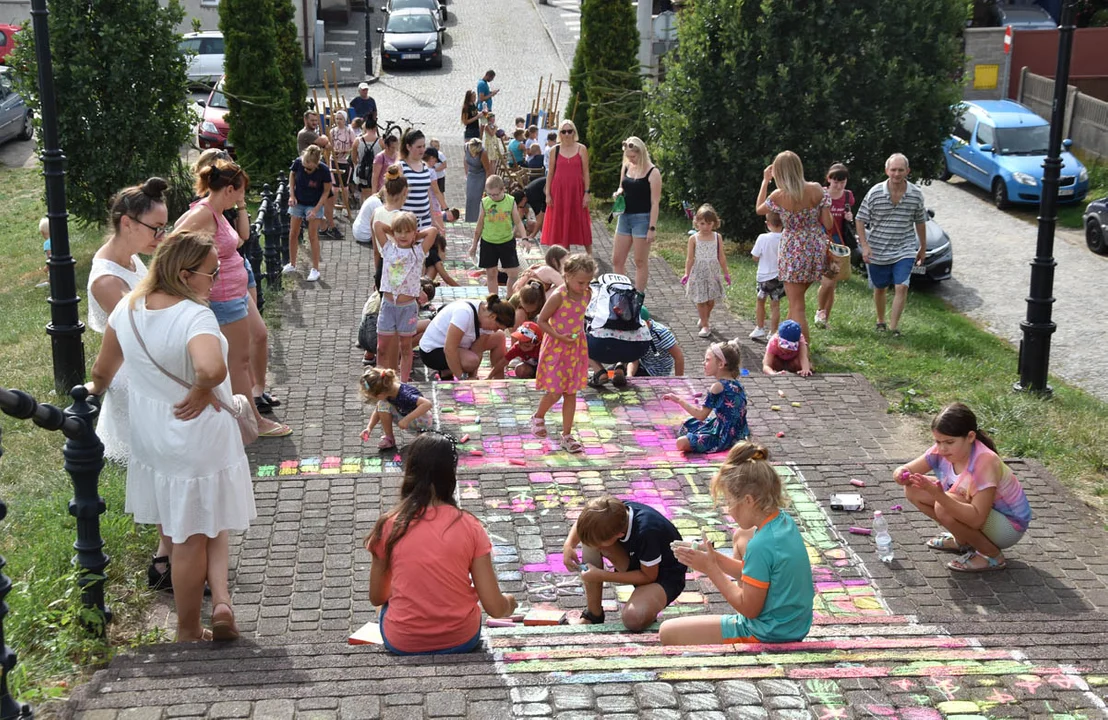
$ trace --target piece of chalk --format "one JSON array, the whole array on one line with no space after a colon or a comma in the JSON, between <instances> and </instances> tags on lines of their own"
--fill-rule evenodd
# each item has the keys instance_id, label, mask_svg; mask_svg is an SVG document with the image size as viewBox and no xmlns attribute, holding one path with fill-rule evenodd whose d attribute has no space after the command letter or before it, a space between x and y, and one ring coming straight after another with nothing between
<instances>
[{"instance_id":1,"label":"piece of chalk","mask_svg":"<svg viewBox=\"0 0 1108 720\"><path fill-rule=\"evenodd\" d=\"M770 408L773 411L780 411L780 406L776 405L771 405Z\"/></svg>"},{"instance_id":2,"label":"piece of chalk","mask_svg":"<svg viewBox=\"0 0 1108 720\"><path fill-rule=\"evenodd\" d=\"M898 504L897 504L890 507L890 511L899 512L903 510L903 509L902 505Z\"/></svg>"},{"instance_id":3,"label":"piece of chalk","mask_svg":"<svg viewBox=\"0 0 1108 720\"><path fill-rule=\"evenodd\" d=\"M469 441L470 437L469 434L465 434L460 437L458 441L459 444L463 444Z\"/></svg>"},{"instance_id":4,"label":"piece of chalk","mask_svg":"<svg viewBox=\"0 0 1108 720\"><path fill-rule=\"evenodd\" d=\"M505 619L487 618L486 623L487 627L496 628L515 627L516 623L509 619Z\"/></svg>"},{"instance_id":5,"label":"piece of chalk","mask_svg":"<svg viewBox=\"0 0 1108 720\"><path fill-rule=\"evenodd\" d=\"M799 402L795 402L795 401L790 404L794 407L801 407L801 403Z\"/></svg>"},{"instance_id":6,"label":"piece of chalk","mask_svg":"<svg viewBox=\"0 0 1108 720\"><path fill-rule=\"evenodd\" d=\"M741 371L741 376L749 376L749 370L746 368L742 368Z\"/></svg>"},{"instance_id":7,"label":"piece of chalk","mask_svg":"<svg viewBox=\"0 0 1108 720\"><path fill-rule=\"evenodd\" d=\"M580 565L580 572L585 572L589 570L589 567L587 563L583 563L581 564Z\"/></svg>"},{"instance_id":8,"label":"piece of chalk","mask_svg":"<svg viewBox=\"0 0 1108 720\"><path fill-rule=\"evenodd\" d=\"M778 390L777 392L779 396L779 397L783 398L786 397L786 393L782 390Z\"/></svg>"},{"instance_id":9,"label":"piece of chalk","mask_svg":"<svg viewBox=\"0 0 1108 720\"><path fill-rule=\"evenodd\" d=\"M471 450L469 454L472 456L483 456L484 452L483 451L478 449L473 449L475 450Z\"/></svg>"},{"instance_id":10,"label":"piece of chalk","mask_svg":"<svg viewBox=\"0 0 1108 720\"><path fill-rule=\"evenodd\" d=\"M906 470L905 470L901 472L900 477L901 480L907 480L910 476L910 471Z\"/></svg>"},{"instance_id":11,"label":"piece of chalk","mask_svg":"<svg viewBox=\"0 0 1108 720\"><path fill-rule=\"evenodd\" d=\"M509 461L510 464L520 466L526 466L526 461L522 459L514 458L510 458Z\"/></svg>"},{"instance_id":12,"label":"piece of chalk","mask_svg":"<svg viewBox=\"0 0 1108 720\"><path fill-rule=\"evenodd\" d=\"M440 412L445 413L453 413L454 411L454 407L443 407ZM438 377L436 374L436 379L438 379Z\"/></svg>"},{"instance_id":13,"label":"piece of chalk","mask_svg":"<svg viewBox=\"0 0 1108 720\"><path fill-rule=\"evenodd\" d=\"M854 527L849 527L849 533L857 535L871 535L872 531L868 528Z\"/></svg>"},{"instance_id":14,"label":"piece of chalk","mask_svg":"<svg viewBox=\"0 0 1108 720\"><path fill-rule=\"evenodd\" d=\"M397 454L393 457L394 462L402 462L402 458L401 455Z\"/></svg>"},{"instance_id":15,"label":"piece of chalk","mask_svg":"<svg viewBox=\"0 0 1108 720\"><path fill-rule=\"evenodd\" d=\"M366 442L370 439L370 435L369 431L364 430L361 434L360 437L362 441L362 442Z\"/></svg>"},{"instance_id":16,"label":"piece of chalk","mask_svg":"<svg viewBox=\"0 0 1108 720\"><path fill-rule=\"evenodd\" d=\"M701 393L697 392L699 393L694 393L693 396L694 398L698 398L703 396L703 393Z\"/></svg>"},{"instance_id":17,"label":"piece of chalk","mask_svg":"<svg viewBox=\"0 0 1108 720\"><path fill-rule=\"evenodd\" d=\"M851 479L849 483L857 487L865 487L866 483L862 480L858 479Z\"/></svg>"},{"instance_id":18,"label":"piece of chalk","mask_svg":"<svg viewBox=\"0 0 1108 720\"><path fill-rule=\"evenodd\" d=\"M781 438L785 437L785 433L783 431L779 431L776 433L776 437Z\"/></svg>"}]
</instances>

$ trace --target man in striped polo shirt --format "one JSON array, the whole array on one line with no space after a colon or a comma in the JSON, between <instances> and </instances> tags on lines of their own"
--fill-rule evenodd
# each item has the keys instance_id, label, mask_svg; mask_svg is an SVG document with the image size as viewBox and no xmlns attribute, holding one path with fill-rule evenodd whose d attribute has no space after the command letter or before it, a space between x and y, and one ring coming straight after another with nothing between
<instances>
[{"instance_id":1,"label":"man in striped polo shirt","mask_svg":"<svg viewBox=\"0 0 1108 720\"><path fill-rule=\"evenodd\" d=\"M919 188L907 180L909 169L908 158L898 153L890 156L884 164L888 180L872 187L864 198L856 215L857 238L864 260L867 264L870 287L874 290L877 319L876 330L880 332L891 330L894 335L899 335L898 324L906 303L913 264L922 265L926 254L926 213L923 195ZM890 323L885 322L886 294L889 287L895 287Z\"/></svg>"}]
</instances>

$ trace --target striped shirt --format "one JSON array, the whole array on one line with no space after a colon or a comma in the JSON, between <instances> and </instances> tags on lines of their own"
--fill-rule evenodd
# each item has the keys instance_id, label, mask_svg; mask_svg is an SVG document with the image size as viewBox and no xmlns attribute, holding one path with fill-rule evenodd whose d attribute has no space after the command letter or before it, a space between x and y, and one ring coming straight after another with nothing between
<instances>
[{"instance_id":1,"label":"striped shirt","mask_svg":"<svg viewBox=\"0 0 1108 720\"><path fill-rule=\"evenodd\" d=\"M668 327L654 319L650 324L652 347L640 359L640 366L651 376L657 377L673 375L675 367L674 357L669 353L670 349L677 345L676 337Z\"/></svg>"},{"instance_id":2,"label":"striped shirt","mask_svg":"<svg viewBox=\"0 0 1108 720\"><path fill-rule=\"evenodd\" d=\"M1017 531L1025 531L1034 517L1021 484L1007 465L998 457L999 477L991 477L982 472L979 476L976 470L976 463L981 456L997 455L978 439L972 448L967 466L960 474L955 471L950 461L938 455L938 445L933 445L924 456L945 491L953 492L968 501L976 494L991 487L997 488L992 507L1005 516Z\"/></svg>"},{"instance_id":3,"label":"striped shirt","mask_svg":"<svg viewBox=\"0 0 1108 720\"><path fill-rule=\"evenodd\" d=\"M430 185L436 181L434 170L425 163L421 163L421 170L416 171L407 162L402 160L400 164L408 183L409 192L402 210L416 214L419 230L423 230L431 226Z\"/></svg>"},{"instance_id":4,"label":"striped shirt","mask_svg":"<svg viewBox=\"0 0 1108 720\"><path fill-rule=\"evenodd\" d=\"M907 258L914 258L919 250L920 240L916 234L915 224L927 222L924 196L917 186L909 182L904 195L898 204L892 204L888 188L888 180L872 187L863 200L855 217L867 225L865 238L871 249L870 263L880 265L890 265Z\"/></svg>"}]
</instances>

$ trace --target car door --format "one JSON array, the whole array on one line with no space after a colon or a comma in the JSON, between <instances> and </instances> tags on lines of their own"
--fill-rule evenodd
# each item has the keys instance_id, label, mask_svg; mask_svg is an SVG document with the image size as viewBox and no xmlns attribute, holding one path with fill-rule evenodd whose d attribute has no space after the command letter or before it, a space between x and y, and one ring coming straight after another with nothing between
<instances>
[{"instance_id":1,"label":"car door","mask_svg":"<svg viewBox=\"0 0 1108 720\"><path fill-rule=\"evenodd\" d=\"M6 73L0 75L0 142L6 141L19 132L21 127L23 105L18 95L13 91L10 81Z\"/></svg>"},{"instance_id":2,"label":"car door","mask_svg":"<svg viewBox=\"0 0 1108 720\"><path fill-rule=\"evenodd\" d=\"M998 164L995 153L995 129L982 119L977 126L973 144L973 148L975 163L973 170L977 175L972 181L984 188L991 188L992 182L998 171Z\"/></svg>"},{"instance_id":3,"label":"car door","mask_svg":"<svg viewBox=\"0 0 1108 720\"><path fill-rule=\"evenodd\" d=\"M201 40L200 49L201 68L206 80L212 80L217 79L222 74L223 56L223 42L222 38L216 37L206 37Z\"/></svg>"},{"instance_id":4,"label":"car door","mask_svg":"<svg viewBox=\"0 0 1108 720\"><path fill-rule=\"evenodd\" d=\"M956 140L953 144L951 150L952 163L951 170L956 174L973 183L988 189L988 184L982 185L982 173L978 159L979 153L976 149L974 143L979 118L973 113L967 110L959 119L955 131Z\"/></svg>"}]
</instances>

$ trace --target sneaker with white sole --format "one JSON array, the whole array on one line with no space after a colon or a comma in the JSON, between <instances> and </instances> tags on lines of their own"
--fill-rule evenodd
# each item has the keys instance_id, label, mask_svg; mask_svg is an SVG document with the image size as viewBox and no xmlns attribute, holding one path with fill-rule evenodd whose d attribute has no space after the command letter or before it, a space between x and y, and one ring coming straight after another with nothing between
<instances>
[{"instance_id":1,"label":"sneaker with white sole","mask_svg":"<svg viewBox=\"0 0 1108 720\"><path fill-rule=\"evenodd\" d=\"M297 271L296 267L290 263L284 266L282 270L282 274L286 275L291 274L295 274Z\"/></svg>"},{"instance_id":2,"label":"sneaker with white sole","mask_svg":"<svg viewBox=\"0 0 1108 720\"><path fill-rule=\"evenodd\" d=\"M753 340L763 340L767 338L767 333L765 329L761 327L755 327L755 329L749 334L749 338Z\"/></svg>"},{"instance_id":3,"label":"sneaker with white sole","mask_svg":"<svg viewBox=\"0 0 1108 720\"><path fill-rule=\"evenodd\" d=\"M814 320L815 325L820 328L825 328L828 326L826 312L822 310L817 310Z\"/></svg>"},{"instance_id":4,"label":"sneaker with white sole","mask_svg":"<svg viewBox=\"0 0 1108 720\"><path fill-rule=\"evenodd\" d=\"M698 337L703 338L707 338L711 336L711 329L708 327L702 327L698 333Z\"/></svg>"},{"instance_id":5,"label":"sneaker with white sole","mask_svg":"<svg viewBox=\"0 0 1108 720\"><path fill-rule=\"evenodd\" d=\"M305 280L309 282L314 282L320 280L320 273L318 269L312 268L309 272Z\"/></svg>"}]
</instances>

